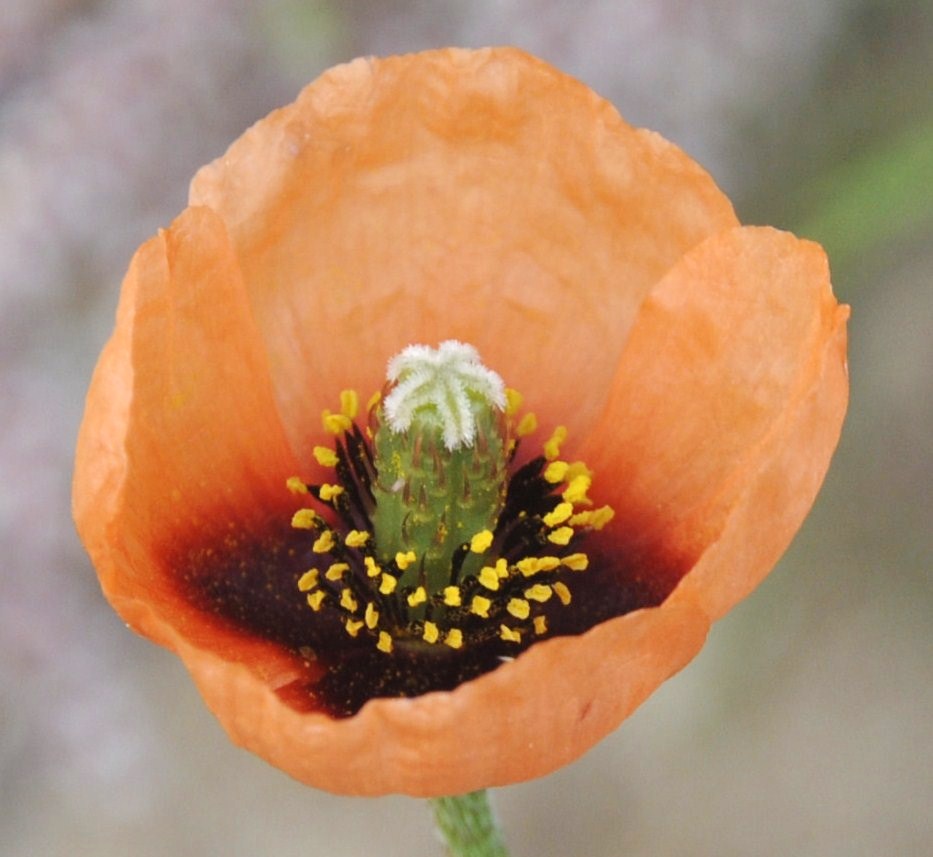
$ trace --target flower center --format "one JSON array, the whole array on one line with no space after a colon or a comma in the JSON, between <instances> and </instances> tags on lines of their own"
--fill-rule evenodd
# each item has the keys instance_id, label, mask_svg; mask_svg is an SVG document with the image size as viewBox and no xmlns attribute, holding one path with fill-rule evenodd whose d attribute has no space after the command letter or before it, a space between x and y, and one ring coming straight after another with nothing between
<instances>
[{"instance_id":1,"label":"flower center","mask_svg":"<svg viewBox=\"0 0 933 857\"><path fill-rule=\"evenodd\" d=\"M358 425L359 399L354 391L343 391L339 413L323 412L323 425L335 438L334 447L315 446L315 460L334 471L334 481L314 486L292 476L287 487L297 494L309 494L332 513L326 517L310 506L294 513L292 526L310 531L315 562L297 581L313 612L335 612L349 637L370 641L380 652L391 653L397 646L450 651L497 641L506 653L548 631L548 611L572 603L572 574L585 571L590 561L580 545L588 531L601 529L614 516L611 507L594 508L588 494L593 475L582 462L567 462L559 456L567 431L559 425L543 446L543 453L520 467L513 466L519 442L538 428L532 412L518 418L522 397L482 363L473 346L447 340L437 350L421 345L409 346L389 362L386 388L369 400L365 430Z\"/></svg>"}]
</instances>

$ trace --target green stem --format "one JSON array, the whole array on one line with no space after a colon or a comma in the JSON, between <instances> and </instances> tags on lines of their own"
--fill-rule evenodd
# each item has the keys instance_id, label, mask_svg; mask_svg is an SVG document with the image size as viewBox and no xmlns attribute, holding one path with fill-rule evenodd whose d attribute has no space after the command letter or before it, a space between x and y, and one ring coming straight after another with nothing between
<instances>
[{"instance_id":1,"label":"green stem","mask_svg":"<svg viewBox=\"0 0 933 857\"><path fill-rule=\"evenodd\" d=\"M448 848L450 857L508 857L508 852L502 839L498 824L493 814L486 791L484 790L459 796L439 798L431 800L437 826Z\"/></svg>"}]
</instances>

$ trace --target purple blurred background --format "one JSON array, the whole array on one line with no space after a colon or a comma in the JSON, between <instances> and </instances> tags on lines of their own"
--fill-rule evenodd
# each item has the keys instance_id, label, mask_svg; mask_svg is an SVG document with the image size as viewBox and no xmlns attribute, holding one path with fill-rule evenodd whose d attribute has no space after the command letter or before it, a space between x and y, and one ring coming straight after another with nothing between
<instances>
[{"instance_id":1,"label":"purple blurred background","mask_svg":"<svg viewBox=\"0 0 933 857\"><path fill-rule=\"evenodd\" d=\"M175 658L128 633L103 600L70 521L69 488L74 441L90 372L111 326L120 281L134 248L184 207L189 177L245 129L330 65L361 54L386 54L446 45L518 44L577 76L614 102L628 121L660 130L710 169L746 221L772 223L823 241L831 253L837 293L854 307L851 329L852 408L840 449L815 511L777 571L756 594L717 626L703 655L586 758L548 778L496 792L515 857L704 855L927 855L933 852L933 642L931 566L933 251L933 8L923 2L765 0L637 3L629 0L423 2L168 0L4 0L0 21L0 595L0 853L7 855L294 855L439 855L426 806L407 798L345 799L310 790L228 743Z\"/></svg>"}]
</instances>

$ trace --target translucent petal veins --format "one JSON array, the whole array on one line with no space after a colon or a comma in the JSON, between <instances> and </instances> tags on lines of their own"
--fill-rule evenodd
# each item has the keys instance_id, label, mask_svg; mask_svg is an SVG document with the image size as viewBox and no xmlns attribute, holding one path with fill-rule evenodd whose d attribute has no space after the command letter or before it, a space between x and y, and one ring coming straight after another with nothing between
<instances>
[{"instance_id":1,"label":"translucent petal veins","mask_svg":"<svg viewBox=\"0 0 933 857\"><path fill-rule=\"evenodd\" d=\"M609 506L594 508L588 496L593 475L583 463L558 460L567 431L559 425L542 445L542 454L521 466L514 465L518 438L537 429L533 414L519 414L523 398L482 365L474 348L452 340L435 349L411 345L389 363L389 389L371 398L361 417L369 421L364 431L355 421L360 413L359 398L354 391L342 391L338 411L324 413L321 420L335 436L334 447L314 446L315 463L334 472L319 486L291 477L286 486L294 495L317 500L322 510L298 509L291 522L294 528L307 531L314 564L296 582L312 614L335 615L349 644L369 646L387 656L405 650L467 652L476 647L498 647L503 657L549 632L548 614L572 603L573 576L587 569L590 557L581 549L587 533L606 525L613 515ZM389 515L381 506L386 503L399 507Z\"/></svg>"}]
</instances>

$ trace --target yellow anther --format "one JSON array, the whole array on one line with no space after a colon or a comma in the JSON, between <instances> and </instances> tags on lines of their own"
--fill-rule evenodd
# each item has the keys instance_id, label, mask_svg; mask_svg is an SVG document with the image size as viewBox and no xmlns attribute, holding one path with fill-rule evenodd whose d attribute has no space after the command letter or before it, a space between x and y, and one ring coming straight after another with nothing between
<instances>
[{"instance_id":1,"label":"yellow anther","mask_svg":"<svg viewBox=\"0 0 933 857\"><path fill-rule=\"evenodd\" d=\"M351 421L356 418L359 408L359 400L357 392L351 389L347 389L340 392L340 413Z\"/></svg>"},{"instance_id":2,"label":"yellow anther","mask_svg":"<svg viewBox=\"0 0 933 857\"><path fill-rule=\"evenodd\" d=\"M524 398L520 392L512 388L505 388L506 404L506 409L505 411L507 416L513 416L521 408Z\"/></svg>"},{"instance_id":3,"label":"yellow anther","mask_svg":"<svg viewBox=\"0 0 933 857\"><path fill-rule=\"evenodd\" d=\"M554 527L567 521L573 513L573 505L569 502L560 502L553 510L542 517L544 524L549 527Z\"/></svg>"},{"instance_id":4,"label":"yellow anther","mask_svg":"<svg viewBox=\"0 0 933 857\"><path fill-rule=\"evenodd\" d=\"M553 591L564 606L569 605L571 601L571 594L569 588L562 581L558 581L553 584Z\"/></svg>"},{"instance_id":5,"label":"yellow anther","mask_svg":"<svg viewBox=\"0 0 933 857\"><path fill-rule=\"evenodd\" d=\"M607 505L599 508L600 509L593 510L590 525L594 530L600 530L613 519L615 513L612 507Z\"/></svg>"},{"instance_id":6,"label":"yellow anther","mask_svg":"<svg viewBox=\"0 0 933 857\"><path fill-rule=\"evenodd\" d=\"M307 595L307 602L313 611L318 612L321 608L322 603L326 596L325 590L319 590Z\"/></svg>"},{"instance_id":7,"label":"yellow anther","mask_svg":"<svg viewBox=\"0 0 933 857\"><path fill-rule=\"evenodd\" d=\"M305 482L299 476L291 476L286 481L286 486L289 491L294 494L308 494L308 488Z\"/></svg>"},{"instance_id":8,"label":"yellow anther","mask_svg":"<svg viewBox=\"0 0 933 857\"><path fill-rule=\"evenodd\" d=\"M543 615L533 617L533 625L535 633L541 635L547 633L547 618Z\"/></svg>"},{"instance_id":9,"label":"yellow anther","mask_svg":"<svg viewBox=\"0 0 933 857\"><path fill-rule=\"evenodd\" d=\"M525 598L536 601L540 603L545 603L552 597L552 588L545 584L536 584L524 590L524 594Z\"/></svg>"},{"instance_id":10,"label":"yellow anther","mask_svg":"<svg viewBox=\"0 0 933 857\"><path fill-rule=\"evenodd\" d=\"M350 619L348 618L345 622L345 628L348 634L352 637L357 637L360 630L364 624L362 621Z\"/></svg>"},{"instance_id":11,"label":"yellow anther","mask_svg":"<svg viewBox=\"0 0 933 857\"><path fill-rule=\"evenodd\" d=\"M324 446L315 446L312 451L315 460L322 466L331 468L336 466L338 462L338 457L334 450Z\"/></svg>"},{"instance_id":12,"label":"yellow anther","mask_svg":"<svg viewBox=\"0 0 933 857\"><path fill-rule=\"evenodd\" d=\"M373 557L367 556L364 559L364 564L368 577L373 578L378 577L382 572L382 570Z\"/></svg>"},{"instance_id":13,"label":"yellow anther","mask_svg":"<svg viewBox=\"0 0 933 857\"><path fill-rule=\"evenodd\" d=\"M395 562L399 569L403 571L416 561L417 557L414 551L410 550L406 552L397 552L395 556Z\"/></svg>"},{"instance_id":14,"label":"yellow anther","mask_svg":"<svg viewBox=\"0 0 933 857\"><path fill-rule=\"evenodd\" d=\"M484 596L477 595L473 597L470 607L470 612L483 618L488 618L488 611L492 605L492 601Z\"/></svg>"},{"instance_id":15,"label":"yellow anther","mask_svg":"<svg viewBox=\"0 0 933 857\"><path fill-rule=\"evenodd\" d=\"M330 501L344 492L344 488L339 485L326 483L321 485L319 492L320 499L325 502L329 502Z\"/></svg>"},{"instance_id":16,"label":"yellow anther","mask_svg":"<svg viewBox=\"0 0 933 857\"><path fill-rule=\"evenodd\" d=\"M525 599L512 598L508 603L506 608L509 613L516 618L522 620L527 619L530 614L530 605Z\"/></svg>"},{"instance_id":17,"label":"yellow anther","mask_svg":"<svg viewBox=\"0 0 933 857\"><path fill-rule=\"evenodd\" d=\"M331 581L337 581L341 580L345 572L349 570L349 564L342 562L338 562L330 565L330 566L325 573L326 578Z\"/></svg>"},{"instance_id":18,"label":"yellow anther","mask_svg":"<svg viewBox=\"0 0 933 857\"><path fill-rule=\"evenodd\" d=\"M370 534L368 531L350 530L347 534L344 540L346 546L353 548L359 548L364 546L370 538Z\"/></svg>"},{"instance_id":19,"label":"yellow anther","mask_svg":"<svg viewBox=\"0 0 933 857\"><path fill-rule=\"evenodd\" d=\"M425 587L419 585L407 598L407 602L409 606L414 607L425 602L427 599L427 595Z\"/></svg>"},{"instance_id":20,"label":"yellow anther","mask_svg":"<svg viewBox=\"0 0 933 857\"><path fill-rule=\"evenodd\" d=\"M377 391L372 394L368 400L366 405L366 409L367 413L371 412L380 401L382 397L381 392L377 390Z\"/></svg>"},{"instance_id":21,"label":"yellow anther","mask_svg":"<svg viewBox=\"0 0 933 857\"><path fill-rule=\"evenodd\" d=\"M588 556L584 553L574 553L561 558L561 564L573 571L583 571L588 567L589 561Z\"/></svg>"},{"instance_id":22,"label":"yellow anther","mask_svg":"<svg viewBox=\"0 0 933 857\"><path fill-rule=\"evenodd\" d=\"M561 495L566 502L575 504L588 503L590 502L586 494L592 483L592 478L585 474L581 474L572 478L567 488Z\"/></svg>"},{"instance_id":23,"label":"yellow anther","mask_svg":"<svg viewBox=\"0 0 933 857\"><path fill-rule=\"evenodd\" d=\"M335 414L325 409L322 414L322 423L325 430L330 433L338 436L348 431L352 428L352 421L345 415L341 413Z\"/></svg>"},{"instance_id":24,"label":"yellow anther","mask_svg":"<svg viewBox=\"0 0 933 857\"><path fill-rule=\"evenodd\" d=\"M380 631L376 646L377 649L385 653L390 653L393 649L393 642L390 634L385 631Z\"/></svg>"},{"instance_id":25,"label":"yellow anther","mask_svg":"<svg viewBox=\"0 0 933 857\"><path fill-rule=\"evenodd\" d=\"M567 545L574 534L573 527L565 526L554 530L548 534L547 538L551 543L563 546Z\"/></svg>"},{"instance_id":26,"label":"yellow anther","mask_svg":"<svg viewBox=\"0 0 933 857\"><path fill-rule=\"evenodd\" d=\"M470 550L474 553L480 554L486 551L492 543L493 539L493 534L489 529L485 529L472 536L470 543Z\"/></svg>"},{"instance_id":27,"label":"yellow anther","mask_svg":"<svg viewBox=\"0 0 933 857\"><path fill-rule=\"evenodd\" d=\"M438 626L433 622L427 620L424 624L424 630L422 636L423 640L430 644L436 643L439 638L439 631Z\"/></svg>"},{"instance_id":28,"label":"yellow anther","mask_svg":"<svg viewBox=\"0 0 933 857\"><path fill-rule=\"evenodd\" d=\"M358 603L349 587L341 590L340 607L350 612L355 612L358 608Z\"/></svg>"},{"instance_id":29,"label":"yellow anther","mask_svg":"<svg viewBox=\"0 0 933 857\"><path fill-rule=\"evenodd\" d=\"M443 601L446 606L457 607L461 605L461 593L459 587L455 586L446 586L443 591Z\"/></svg>"},{"instance_id":30,"label":"yellow anther","mask_svg":"<svg viewBox=\"0 0 933 857\"><path fill-rule=\"evenodd\" d=\"M495 568L491 566L484 566L481 570L478 576L479 583L486 588L492 591L498 590L500 585L500 578Z\"/></svg>"},{"instance_id":31,"label":"yellow anther","mask_svg":"<svg viewBox=\"0 0 933 857\"><path fill-rule=\"evenodd\" d=\"M520 437L524 437L534 432L537 428L537 419L534 413L529 412L523 415L516 428L516 434Z\"/></svg>"},{"instance_id":32,"label":"yellow anther","mask_svg":"<svg viewBox=\"0 0 933 857\"><path fill-rule=\"evenodd\" d=\"M397 579L391 575L383 573L380 580L379 590L381 594L386 595L392 594L395 590L397 585Z\"/></svg>"},{"instance_id":33,"label":"yellow anther","mask_svg":"<svg viewBox=\"0 0 933 857\"><path fill-rule=\"evenodd\" d=\"M454 649L460 649L463 644L463 635L461 629L453 628L448 631L444 639L444 644Z\"/></svg>"},{"instance_id":34,"label":"yellow anther","mask_svg":"<svg viewBox=\"0 0 933 857\"><path fill-rule=\"evenodd\" d=\"M550 461L557 459L560 453L560 446L566 440L567 434L567 430L565 426L557 426L549 439L544 444L544 454L546 459Z\"/></svg>"},{"instance_id":35,"label":"yellow anther","mask_svg":"<svg viewBox=\"0 0 933 857\"><path fill-rule=\"evenodd\" d=\"M521 643L521 632L515 629L512 629L505 625L500 625L500 638L504 641L508 642Z\"/></svg>"},{"instance_id":36,"label":"yellow anther","mask_svg":"<svg viewBox=\"0 0 933 857\"><path fill-rule=\"evenodd\" d=\"M364 619L366 627L370 629L373 629L378 625L379 613L373 602L369 602L365 608Z\"/></svg>"},{"instance_id":37,"label":"yellow anther","mask_svg":"<svg viewBox=\"0 0 933 857\"><path fill-rule=\"evenodd\" d=\"M316 553L326 553L331 551L335 544L334 536L332 530L325 530L315 541L311 548Z\"/></svg>"},{"instance_id":38,"label":"yellow anther","mask_svg":"<svg viewBox=\"0 0 933 857\"><path fill-rule=\"evenodd\" d=\"M308 592L313 589L318 585L319 577L319 570L316 568L312 568L304 573L298 580L298 589L302 592Z\"/></svg>"},{"instance_id":39,"label":"yellow anther","mask_svg":"<svg viewBox=\"0 0 933 857\"><path fill-rule=\"evenodd\" d=\"M590 477L592 480L593 473L583 461L576 461L569 464L568 470L565 478L568 482L580 475L584 475Z\"/></svg>"},{"instance_id":40,"label":"yellow anther","mask_svg":"<svg viewBox=\"0 0 933 857\"><path fill-rule=\"evenodd\" d=\"M507 561L503 558L499 558L496 562L495 569L496 573L500 579L507 578L509 573Z\"/></svg>"},{"instance_id":41,"label":"yellow anther","mask_svg":"<svg viewBox=\"0 0 933 857\"><path fill-rule=\"evenodd\" d=\"M311 509L300 509L294 513L291 522L292 527L298 529L305 529L309 530L315 528L319 520L317 513Z\"/></svg>"},{"instance_id":42,"label":"yellow anther","mask_svg":"<svg viewBox=\"0 0 933 857\"><path fill-rule=\"evenodd\" d=\"M569 466L567 462L563 461L552 461L545 469L543 475L545 480L552 484L557 484L563 482L566 477Z\"/></svg>"},{"instance_id":43,"label":"yellow anther","mask_svg":"<svg viewBox=\"0 0 933 857\"><path fill-rule=\"evenodd\" d=\"M531 576L540 572L544 572L553 570L559 566L560 562L559 558L550 556L543 557L528 557L518 561L515 565L524 576Z\"/></svg>"}]
</instances>

